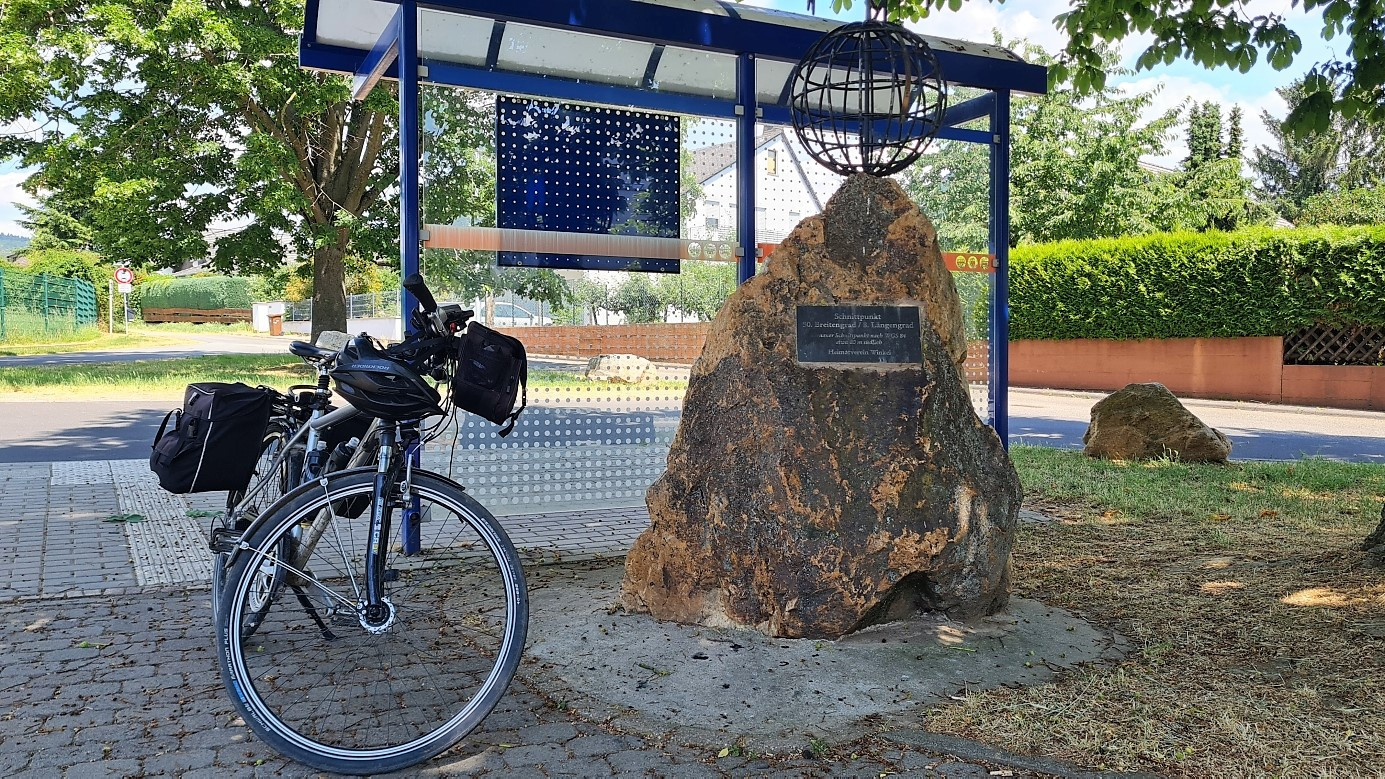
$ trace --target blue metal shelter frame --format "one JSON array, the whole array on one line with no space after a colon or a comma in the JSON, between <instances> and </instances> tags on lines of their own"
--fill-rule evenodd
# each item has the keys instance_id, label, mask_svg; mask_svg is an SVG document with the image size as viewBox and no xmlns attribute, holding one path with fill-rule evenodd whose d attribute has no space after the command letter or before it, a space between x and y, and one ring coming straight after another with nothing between
<instances>
[{"instance_id":1,"label":"blue metal shelter frame","mask_svg":"<svg viewBox=\"0 0 1385 779\"><path fill-rule=\"evenodd\" d=\"M419 182L419 92L421 82L558 100L613 105L734 120L737 144L738 278L742 283L756 272L754 151L757 122L789 124L788 85L759 73L765 63L793 64L836 22L738 5L720 0L307 0L304 31L300 44L300 62L304 67L354 75L353 97L363 99L382 77L398 80L400 109L401 265L405 275L419 270L422 236ZM1010 103L1012 92L1040 94L1047 90L1046 68L1025 62L1004 49L956 41L930 39L948 84L985 90L986 94L949 107L937 137L990 146L990 248L996 259L990 306L990 360L989 417L1002 442L1008 440L1008 278ZM504 67L502 45L509 24L528 29L562 30L604 40L648 44L644 73L632 79L581 78ZM656 78L665 52L708 52L735 58L734 90L724 95L707 89L661 90ZM458 19L489 38L464 56L429 56L420 46L420 11L439 19ZM371 28L366 18L386 19L369 40L348 33ZM989 117L988 131L960 126ZM319 34L325 27L337 30L332 36Z\"/></svg>"}]
</instances>

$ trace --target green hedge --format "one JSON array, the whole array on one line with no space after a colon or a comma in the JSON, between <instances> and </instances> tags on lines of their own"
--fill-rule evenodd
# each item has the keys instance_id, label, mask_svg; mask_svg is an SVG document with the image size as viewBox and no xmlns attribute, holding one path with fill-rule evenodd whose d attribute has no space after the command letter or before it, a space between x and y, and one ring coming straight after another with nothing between
<instances>
[{"instance_id":1,"label":"green hedge","mask_svg":"<svg viewBox=\"0 0 1385 779\"><path fill-rule=\"evenodd\" d=\"M1283 336L1310 324L1385 326L1385 226L1351 228L1251 229L1229 233L1181 233L1079 242L1075 241L1020 247L1011 252L1010 291L1011 339L1124 339L1201 337Z\"/></svg>"},{"instance_id":2,"label":"green hedge","mask_svg":"<svg viewBox=\"0 0 1385 779\"><path fill-rule=\"evenodd\" d=\"M245 309L251 308L250 282L249 278L233 277L193 277L176 279L141 285L141 304L144 309L192 309L196 310Z\"/></svg>"}]
</instances>

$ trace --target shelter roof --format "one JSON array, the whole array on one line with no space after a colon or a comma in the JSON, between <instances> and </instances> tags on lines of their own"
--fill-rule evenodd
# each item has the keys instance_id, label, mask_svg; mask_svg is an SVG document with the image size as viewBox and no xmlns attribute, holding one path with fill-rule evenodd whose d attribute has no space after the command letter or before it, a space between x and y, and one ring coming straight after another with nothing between
<instances>
[{"instance_id":1,"label":"shelter roof","mask_svg":"<svg viewBox=\"0 0 1385 779\"><path fill-rule=\"evenodd\" d=\"M541 75L549 79L724 100L735 100L737 54L755 55L758 102L773 106L786 104L791 67L821 35L839 25L837 21L718 0L589 0L580 3L557 0L419 0L419 53L423 61L493 74ZM358 71L399 8L398 0L308 0L300 60L307 67L349 73ZM1046 87L1046 68L1028 63L1005 47L924 36L935 50L950 85L1042 93Z\"/></svg>"}]
</instances>

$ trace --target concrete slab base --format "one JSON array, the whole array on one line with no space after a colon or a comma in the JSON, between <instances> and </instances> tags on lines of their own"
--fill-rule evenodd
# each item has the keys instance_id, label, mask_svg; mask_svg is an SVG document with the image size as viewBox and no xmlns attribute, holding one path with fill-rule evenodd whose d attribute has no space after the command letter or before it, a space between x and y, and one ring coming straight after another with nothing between
<instances>
[{"instance_id":1,"label":"concrete slab base","mask_svg":"<svg viewBox=\"0 0 1385 779\"><path fill-rule=\"evenodd\" d=\"M802 749L816 739L835 745L892 728L918 728L928 706L965 691L1046 682L1061 672L1086 663L1116 661L1127 652L1126 640L1065 611L1032 600L1012 599L1008 612L964 625L934 614L880 626L834 641L770 639L758 633L664 623L647 616L624 613L616 604L624 564L615 563L531 569L531 616L527 656L537 659L539 676L550 675L556 687L572 690L568 706L648 736L677 731L679 738L710 746L746 741L761 751Z\"/></svg>"}]
</instances>

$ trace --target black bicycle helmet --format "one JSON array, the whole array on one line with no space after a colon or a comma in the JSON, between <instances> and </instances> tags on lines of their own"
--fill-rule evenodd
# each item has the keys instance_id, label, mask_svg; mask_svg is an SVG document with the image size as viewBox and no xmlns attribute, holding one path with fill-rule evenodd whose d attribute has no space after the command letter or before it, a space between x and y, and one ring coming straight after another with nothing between
<instances>
[{"instance_id":1,"label":"black bicycle helmet","mask_svg":"<svg viewBox=\"0 0 1385 779\"><path fill-rule=\"evenodd\" d=\"M331 374L339 394L355 408L386 421L417 419L444 413L440 405L441 398L437 390L425 381L414 369L382 352L368 336L355 337L343 350Z\"/></svg>"}]
</instances>

